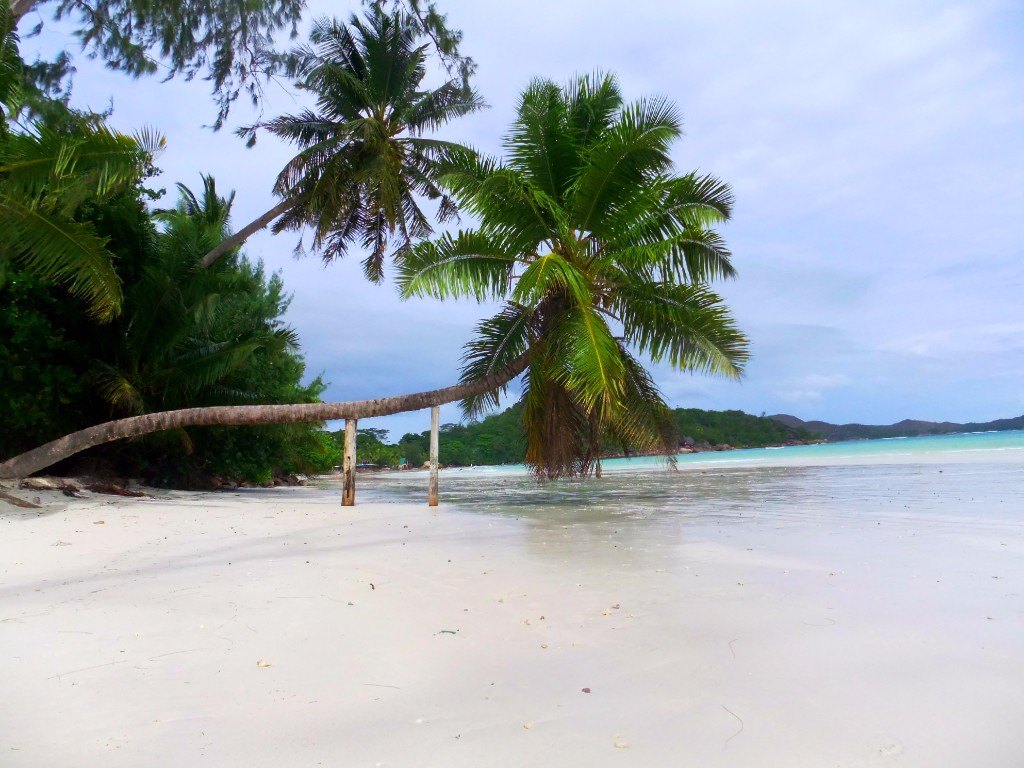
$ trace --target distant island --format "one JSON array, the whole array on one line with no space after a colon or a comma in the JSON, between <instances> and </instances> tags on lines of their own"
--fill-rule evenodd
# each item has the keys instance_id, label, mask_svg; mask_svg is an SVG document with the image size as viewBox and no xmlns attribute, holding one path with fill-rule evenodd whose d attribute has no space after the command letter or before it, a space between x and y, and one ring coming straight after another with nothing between
<instances>
[{"instance_id":1,"label":"distant island","mask_svg":"<svg viewBox=\"0 0 1024 768\"><path fill-rule=\"evenodd\" d=\"M904 420L891 425L835 424L822 421L805 421L788 414L757 416L738 410L720 411L678 408L674 410L680 452L715 451L865 439L1024 429L1024 416L981 423L932 422L917 420ZM522 463L526 447L521 416L521 406L517 405L474 422L445 424L441 426L440 461L443 466L493 465ZM396 443L388 443L389 430L364 429L359 432L357 443L358 460L366 467L420 467L428 458L429 432L407 433ZM623 452L611 442L604 446L605 457L623 456ZM340 445L342 432L333 434Z\"/></svg>"},{"instance_id":2,"label":"distant island","mask_svg":"<svg viewBox=\"0 0 1024 768\"><path fill-rule=\"evenodd\" d=\"M751 415L738 410L718 411L677 408L674 412L680 452L690 452L800 444L822 441L822 436L805 428L792 426L771 418ZM442 425L440 431L440 463L446 466L460 466L523 463L526 447L520 404L501 412L466 424L450 423ZM395 444L388 443L388 430L364 429L359 431L357 442L357 455L361 464L382 467L395 467L402 464L412 467L420 467L428 456L429 432L407 433ZM603 447L604 456L624 456L620 447L608 441ZM333 434L339 442L342 438L342 432Z\"/></svg>"},{"instance_id":3,"label":"distant island","mask_svg":"<svg viewBox=\"0 0 1024 768\"><path fill-rule=\"evenodd\" d=\"M853 423L840 425L821 421L805 421L789 414L778 414L766 417L784 426L796 430L804 430L819 435L829 442L862 439L875 439L891 437L907 437L975 432L1016 430L1024 429L1024 416L979 423L934 422L908 419L889 425L869 425Z\"/></svg>"}]
</instances>

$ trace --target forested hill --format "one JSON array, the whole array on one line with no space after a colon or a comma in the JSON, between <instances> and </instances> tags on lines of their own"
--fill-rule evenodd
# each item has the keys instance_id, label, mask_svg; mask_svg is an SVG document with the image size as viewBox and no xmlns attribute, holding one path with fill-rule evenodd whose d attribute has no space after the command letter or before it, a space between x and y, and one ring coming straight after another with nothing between
<instances>
[{"instance_id":1,"label":"forested hill","mask_svg":"<svg viewBox=\"0 0 1024 768\"><path fill-rule=\"evenodd\" d=\"M907 437L972 432L1013 430L1024 429L1024 416L977 423L934 422L908 419L889 425L844 424L840 425L819 421L804 421L794 416L782 414L767 417L789 428L806 430L818 433L830 441L895 437Z\"/></svg>"},{"instance_id":2,"label":"forested hill","mask_svg":"<svg viewBox=\"0 0 1024 768\"><path fill-rule=\"evenodd\" d=\"M787 444L818 439L818 435L806 430L793 428L768 418L755 416L739 411L707 411L696 409L676 409L674 413L680 438L680 447L698 450L724 446L736 448ZM446 424L441 426L440 461L443 465L456 466L521 463L525 455L525 441L520 406L515 406L502 412L468 424ZM393 467L403 459L411 466L421 466L428 456L429 432L407 434L396 444L389 444L387 430L360 430L357 446L359 462ZM616 446L607 445L607 454L616 454Z\"/></svg>"}]
</instances>

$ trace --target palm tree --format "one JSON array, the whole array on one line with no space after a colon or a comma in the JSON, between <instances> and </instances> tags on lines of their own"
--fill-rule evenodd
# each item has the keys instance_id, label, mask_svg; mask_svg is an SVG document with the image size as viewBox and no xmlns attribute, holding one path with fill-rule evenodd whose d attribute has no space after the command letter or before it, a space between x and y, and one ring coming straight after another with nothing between
<instances>
[{"instance_id":1,"label":"palm tree","mask_svg":"<svg viewBox=\"0 0 1024 768\"><path fill-rule=\"evenodd\" d=\"M747 357L747 342L719 297L706 286L711 279L734 275L729 251L711 227L728 219L733 198L728 186L712 177L674 173L669 150L682 131L675 107L663 98L645 99L625 105L614 77L597 75L575 79L562 89L548 80L535 80L522 95L515 122L505 140L507 162L478 156L457 157L441 179L460 205L480 219L479 227L415 245L399 267L402 295L505 301L502 311L478 325L478 337L467 345L462 380L478 380L527 355L523 397L528 463L544 478L590 473L599 459L602 439L612 439L629 449L677 452L668 406L634 351L679 369L738 376ZM467 399L463 405L470 414L497 403L497 391Z\"/></svg>"},{"instance_id":2,"label":"palm tree","mask_svg":"<svg viewBox=\"0 0 1024 768\"><path fill-rule=\"evenodd\" d=\"M0 15L0 100L3 114L0 123L0 281L6 264L13 261L39 276L68 285L70 292L86 301L95 317L106 322L119 311L123 292L104 239L99 237L92 226L75 219L85 203L101 203L142 178L148 172L152 156L164 146L163 138L149 130L132 137L111 130L97 117L65 111L57 124L37 122L22 126L13 122L24 103L22 64L17 47L18 40L7 13Z\"/></svg>"},{"instance_id":3,"label":"palm tree","mask_svg":"<svg viewBox=\"0 0 1024 768\"><path fill-rule=\"evenodd\" d=\"M377 9L363 20L353 15L349 27L335 20L320 19L314 23L309 45L293 53L293 72L300 77L298 87L314 96L316 108L281 116L239 130L253 142L259 130L266 130L300 149L279 175L273 191L282 201L211 251L203 259L204 267L276 219L273 230L312 228L312 247L327 261L343 256L354 243L369 251L362 265L369 280L381 281L387 249L394 242L397 253L404 253L414 239L426 237L432 230L429 219L419 206L419 196L438 203L437 218L446 222L457 213L452 200L436 183L436 164L462 147L423 136L449 121L480 108L483 101L457 78L429 91L422 88L429 46L417 44L417 26L400 12L389 14Z\"/></svg>"},{"instance_id":4,"label":"palm tree","mask_svg":"<svg viewBox=\"0 0 1024 768\"><path fill-rule=\"evenodd\" d=\"M297 336L292 329L258 316L245 317L240 328L226 314L234 298L244 299L251 291L245 273L226 261L210 269L197 268L201 255L225 236L233 197L219 197L213 178L204 175L202 196L179 184L180 200L175 208L156 214L164 229L156 235L152 256L145 261L141 277L127 290L124 313L118 324L123 330L112 359L98 363L91 376L100 393L116 414L132 415L183 407L259 401L261 393L241 388L229 379L232 373L250 362L260 349L272 354L297 347Z\"/></svg>"},{"instance_id":5,"label":"palm tree","mask_svg":"<svg viewBox=\"0 0 1024 768\"><path fill-rule=\"evenodd\" d=\"M518 116L507 139L508 161L453 155L442 181L456 199L482 221L480 227L414 246L401 262L400 282L404 295L507 300L501 312L480 324L478 337L468 345L461 383L441 390L352 402L187 408L124 418L75 432L0 463L0 478L26 476L88 448L114 440L193 425L247 425L369 418L461 401L472 412L497 402L497 393L525 371L524 420L527 428L528 460L544 477L591 472L598 458L601 438L613 438L630 447L675 451L665 402L633 350L678 368L738 376L747 357L747 342L719 297L706 287L710 280L734 275L730 254L712 226L728 219L733 199L727 186L710 176L674 175L668 150L681 131L674 107L662 99L648 99L624 106L616 82L610 77L580 78L562 89L547 81L534 82L521 97Z\"/></svg>"}]
</instances>

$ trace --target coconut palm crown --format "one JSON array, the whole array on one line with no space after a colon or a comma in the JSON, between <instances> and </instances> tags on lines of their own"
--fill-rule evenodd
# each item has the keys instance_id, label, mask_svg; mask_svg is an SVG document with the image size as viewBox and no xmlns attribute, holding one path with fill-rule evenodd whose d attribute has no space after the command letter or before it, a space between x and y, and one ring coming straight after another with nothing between
<instances>
[{"instance_id":1,"label":"coconut palm crown","mask_svg":"<svg viewBox=\"0 0 1024 768\"><path fill-rule=\"evenodd\" d=\"M344 255L354 243L369 252L362 264L369 280L380 282L389 245L394 242L396 255L404 253L413 241L433 232L428 216L420 209L419 198L438 202L437 219L444 222L456 216L455 202L436 184L436 164L458 146L423 136L451 120L480 108L484 102L458 78L433 89L423 89L429 45L419 43L418 29L403 13L386 13L377 8L362 19L353 15L349 25L323 18L315 22L308 44L292 53L293 71L299 78L298 87L314 96L316 108L285 115L240 130L252 140L261 128L297 146L300 151L278 175L274 192L284 200L284 211L273 230L312 228L312 246L327 262Z\"/></svg>"},{"instance_id":2,"label":"coconut palm crown","mask_svg":"<svg viewBox=\"0 0 1024 768\"><path fill-rule=\"evenodd\" d=\"M652 378L634 352L679 369L738 377L747 358L747 341L719 296L707 288L710 280L734 276L730 252L712 226L728 220L733 200L728 185L708 175L675 174L669 150L682 131L675 105L659 97L626 104L613 76L578 77L563 87L537 79L522 93L516 118L505 140L505 161L470 153L452 157L441 182L461 206L479 219L479 226L415 245L401 264L399 282L404 296L461 297L505 302L499 313L479 323L477 337L466 346L462 377L467 382L525 360L523 393L528 462L541 477L589 475L599 460L602 440L612 440L629 450L676 452L678 444L668 408ZM464 409L471 414L497 405L499 391L463 402Z\"/></svg>"}]
</instances>

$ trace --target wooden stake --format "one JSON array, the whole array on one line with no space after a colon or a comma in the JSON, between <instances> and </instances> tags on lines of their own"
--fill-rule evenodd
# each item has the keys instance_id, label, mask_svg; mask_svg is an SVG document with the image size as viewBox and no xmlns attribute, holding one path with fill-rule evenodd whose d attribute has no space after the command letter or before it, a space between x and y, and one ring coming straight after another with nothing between
<instances>
[{"instance_id":1,"label":"wooden stake","mask_svg":"<svg viewBox=\"0 0 1024 768\"><path fill-rule=\"evenodd\" d=\"M439 500L438 465L439 443L439 406L433 406L431 410L431 419L429 467L429 481L428 504L432 507L438 506Z\"/></svg>"},{"instance_id":2,"label":"wooden stake","mask_svg":"<svg viewBox=\"0 0 1024 768\"><path fill-rule=\"evenodd\" d=\"M343 458L343 487L342 506L355 506L356 460L356 447L357 419L346 419Z\"/></svg>"}]
</instances>

